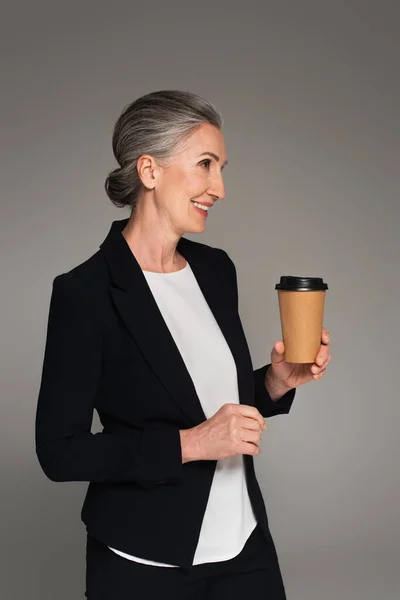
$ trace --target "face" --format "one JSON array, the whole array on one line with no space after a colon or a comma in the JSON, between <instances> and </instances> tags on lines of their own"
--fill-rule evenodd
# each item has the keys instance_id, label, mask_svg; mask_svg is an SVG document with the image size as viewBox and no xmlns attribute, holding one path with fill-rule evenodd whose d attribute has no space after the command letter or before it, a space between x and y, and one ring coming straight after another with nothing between
<instances>
[{"instance_id":1,"label":"face","mask_svg":"<svg viewBox=\"0 0 400 600\"><path fill-rule=\"evenodd\" d=\"M225 192L222 171L226 163L226 154L224 137L220 130L210 124L202 124L185 142L183 147L169 160L167 166L161 166L154 162L152 172L152 181L155 203L158 215L164 224L173 230L179 236L189 232L198 233L205 231L207 217L212 218L212 205L217 201L224 198ZM209 212L196 206L194 202L208 206Z\"/></svg>"}]
</instances>

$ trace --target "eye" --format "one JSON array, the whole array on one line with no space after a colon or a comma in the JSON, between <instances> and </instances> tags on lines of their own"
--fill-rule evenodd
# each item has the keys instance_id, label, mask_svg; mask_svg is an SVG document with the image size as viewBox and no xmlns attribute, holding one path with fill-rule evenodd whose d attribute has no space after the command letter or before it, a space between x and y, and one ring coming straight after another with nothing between
<instances>
[{"instance_id":1,"label":"eye","mask_svg":"<svg viewBox=\"0 0 400 600\"><path fill-rule=\"evenodd\" d=\"M199 164L202 165L206 166L204 167L208 169L211 163L211 160L209 159L207 159L203 161Z\"/></svg>"}]
</instances>

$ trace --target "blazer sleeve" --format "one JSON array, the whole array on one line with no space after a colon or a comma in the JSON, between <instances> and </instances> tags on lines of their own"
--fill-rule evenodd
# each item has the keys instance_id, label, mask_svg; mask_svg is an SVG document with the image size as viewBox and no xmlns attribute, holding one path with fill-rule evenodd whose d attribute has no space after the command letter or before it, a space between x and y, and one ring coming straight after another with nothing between
<instances>
[{"instance_id":1,"label":"blazer sleeve","mask_svg":"<svg viewBox=\"0 0 400 600\"><path fill-rule=\"evenodd\" d=\"M70 274L63 274L54 278L49 313L41 381L36 413L35 430L36 453L40 464L47 477L53 481L126 482L136 482L145 488L164 481L179 482L182 475L182 460L180 434L178 429L133 429L129 432L117 433L103 432L92 434L91 430L96 394L100 380L102 365L102 330L96 312L96 299L89 285L82 279Z\"/></svg>"},{"instance_id":2,"label":"blazer sleeve","mask_svg":"<svg viewBox=\"0 0 400 600\"><path fill-rule=\"evenodd\" d=\"M276 401L272 399L265 386L265 379L266 373L271 364L269 363L253 371L255 387L255 406L264 417L269 417L281 414L285 414L289 413L291 407L296 393L296 388L292 388ZM239 304L236 268L232 260L226 252L222 250L230 269L235 305L238 312Z\"/></svg>"}]
</instances>

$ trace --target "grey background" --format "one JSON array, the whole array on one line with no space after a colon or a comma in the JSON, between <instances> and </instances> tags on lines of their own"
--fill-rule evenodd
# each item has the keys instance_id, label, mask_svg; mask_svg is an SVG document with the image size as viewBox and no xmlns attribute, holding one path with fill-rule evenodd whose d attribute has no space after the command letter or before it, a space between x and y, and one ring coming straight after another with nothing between
<instances>
[{"instance_id":1,"label":"grey background","mask_svg":"<svg viewBox=\"0 0 400 600\"><path fill-rule=\"evenodd\" d=\"M1 553L0 596L6 600L84 598L85 530L79 515L87 484L49 482L41 472L34 451L34 420L41 369L52 279L95 253L113 221L128 214L111 206L103 190L104 177L114 165L111 149L112 126L123 107L138 96L158 89L179 88L202 94L223 110L229 167L225 170L227 198L214 208L200 241L226 249L237 264L241 313L255 368L269 361L272 344L281 337L275 284L281 274L322 275L329 285L324 325L331 331L333 359L324 378L300 388L290 415L269 420L256 464L290 600L394 600L400 597L400 517L398 357L399 326L398 301L400 292L399 259L399 13L398 2L380 1L280 2L150 2L16 2L3 7L0 36L2 66L0 259L1 263Z\"/></svg>"}]
</instances>

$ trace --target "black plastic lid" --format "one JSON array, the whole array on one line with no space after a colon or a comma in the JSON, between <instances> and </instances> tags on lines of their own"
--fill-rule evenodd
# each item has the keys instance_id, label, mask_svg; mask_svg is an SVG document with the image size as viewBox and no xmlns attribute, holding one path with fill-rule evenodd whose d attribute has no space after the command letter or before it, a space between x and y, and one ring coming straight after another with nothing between
<instances>
[{"instance_id":1,"label":"black plastic lid","mask_svg":"<svg viewBox=\"0 0 400 600\"><path fill-rule=\"evenodd\" d=\"M276 284L275 288L276 290L293 291L323 291L328 289L328 285L324 283L322 278L316 277L283 276L281 276L280 283Z\"/></svg>"}]
</instances>

